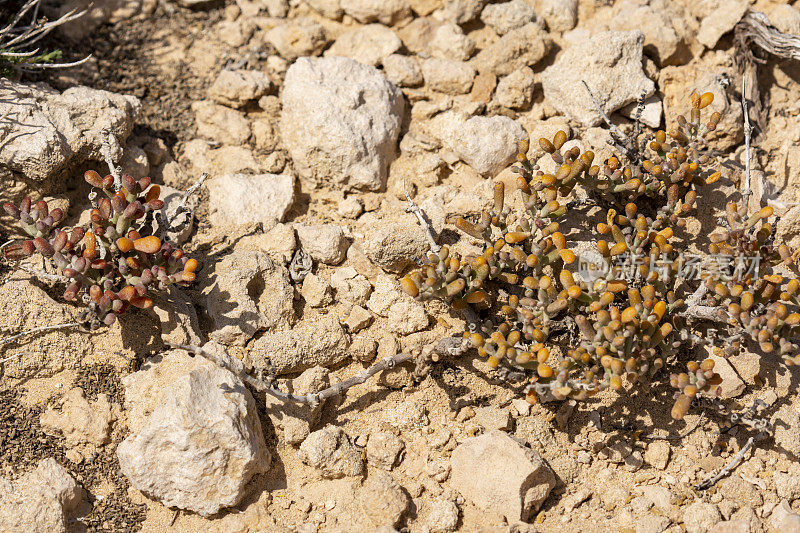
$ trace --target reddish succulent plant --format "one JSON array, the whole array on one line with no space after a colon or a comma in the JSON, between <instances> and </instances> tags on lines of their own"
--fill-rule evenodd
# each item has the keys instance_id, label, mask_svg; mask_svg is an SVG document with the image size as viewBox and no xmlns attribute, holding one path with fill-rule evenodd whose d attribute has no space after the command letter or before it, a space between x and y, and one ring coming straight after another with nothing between
<instances>
[{"instance_id":1,"label":"reddish succulent plant","mask_svg":"<svg viewBox=\"0 0 800 533\"><path fill-rule=\"evenodd\" d=\"M186 257L181 250L149 233L146 215L161 210L165 205L159 198L161 189L147 177L136 180L128 174L122 175L122 188L115 190L114 178L110 175L103 178L96 171L86 171L85 180L103 193L90 211L88 227L61 227L65 214L59 207L51 210L45 200L34 203L28 196L17 206L11 203L3 203L3 209L16 220L31 239L11 244L4 250L7 259L22 259L38 253L47 258L68 284L63 296L67 300L76 300L81 293L88 306L88 316L94 324L104 323L109 326L132 305L141 308L149 308L154 304L147 291L162 290L173 284L188 284L194 281L198 260Z\"/></svg>"}]
</instances>

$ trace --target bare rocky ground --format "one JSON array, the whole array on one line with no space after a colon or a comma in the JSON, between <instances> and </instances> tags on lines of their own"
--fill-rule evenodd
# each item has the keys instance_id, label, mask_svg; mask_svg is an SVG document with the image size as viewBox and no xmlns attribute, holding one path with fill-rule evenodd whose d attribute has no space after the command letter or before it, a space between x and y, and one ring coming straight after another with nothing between
<instances>
[{"instance_id":1,"label":"bare rocky ground","mask_svg":"<svg viewBox=\"0 0 800 533\"><path fill-rule=\"evenodd\" d=\"M400 294L395 279L428 249L426 238L406 209L404 186L427 212L443 241L458 241L448 217L486 209L493 179L510 180L516 143L566 130L603 158L610 155L607 130L579 80L586 80L619 127L630 128L631 105L641 93L651 95L642 120L653 128L683 112L692 90L715 92L714 109L726 112L713 146L723 153L725 185L702 198L710 207L692 227L700 234L741 179L743 129L732 28L748 7L766 13L783 32L800 33L800 3L773 1L518 0L488 4L483 0L245 0L222 2L187 0L111 0L94 2L87 17L54 39L72 57L95 54L85 66L44 78L52 87L0 80L1 176L4 200L28 194L63 197L73 222L86 203L83 169L104 170L101 132L112 132L114 158L128 172L182 191L208 171L186 252L205 264L196 285L150 313L131 313L112 327L92 335L72 330L45 333L3 347L0 357L0 524L11 531L549 531L800 532L800 374L746 352L717 364L729 384L723 394L728 408L738 411L760 398L776 428L773 438L759 445L733 473L707 492L692 487L726 465L751 435L741 429L719 434L726 420L695 408L681 423L670 419L671 392L664 387L596 398L586 403L532 405L471 354L438 364L424 381L414 384L410 368L398 367L350 390L344 399L312 408L287 407L247 390L233 374L180 351L165 351L164 341L226 346L236 365L277 374L280 387L304 394L359 373L373 361L460 332L460 317L437 303L420 304ZM758 69L764 129L755 138L755 170L766 179L764 195L783 213L778 236L798 246L800 182L800 63L770 59ZM4 334L75 319L77 307L60 303L60 290L3 264L0 291L0 328ZM299 247L313 258L312 273L295 283L287 267ZM531 160L543 155L532 141Z\"/></svg>"}]
</instances>

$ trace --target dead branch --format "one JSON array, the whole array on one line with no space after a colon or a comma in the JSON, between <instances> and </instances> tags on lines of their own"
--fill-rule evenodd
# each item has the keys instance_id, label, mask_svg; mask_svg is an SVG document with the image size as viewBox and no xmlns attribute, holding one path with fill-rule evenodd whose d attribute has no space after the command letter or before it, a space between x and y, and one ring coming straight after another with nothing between
<instances>
[{"instance_id":1,"label":"dead branch","mask_svg":"<svg viewBox=\"0 0 800 533\"><path fill-rule=\"evenodd\" d=\"M413 201L409 193L404 180L404 191L408 204L406 211L413 213L416 217L421 227L424 231L429 241L431 252L438 255L441 249L436 240L436 234L424 211Z\"/></svg>"},{"instance_id":2,"label":"dead branch","mask_svg":"<svg viewBox=\"0 0 800 533\"><path fill-rule=\"evenodd\" d=\"M114 178L114 185L116 190L119 191L122 187L121 175L114 161L111 144L112 138L112 134L109 130L104 128L102 131L103 139L101 146L102 153L109 170L109 172ZM118 140L114 137L114 145L119 146Z\"/></svg>"},{"instance_id":3,"label":"dead branch","mask_svg":"<svg viewBox=\"0 0 800 533\"><path fill-rule=\"evenodd\" d=\"M695 490L706 490L714 486L718 481L732 472L741 462L748 451L753 445L756 438L751 436L742 448L724 468L720 470L720 472L711 478L696 485Z\"/></svg>"},{"instance_id":4,"label":"dead branch","mask_svg":"<svg viewBox=\"0 0 800 533\"><path fill-rule=\"evenodd\" d=\"M42 326L30 329L0 340L0 346L5 345L25 336L37 333L82 326L81 322L72 322L68 323L64 323L55 325ZM6 358L0 362L7 360Z\"/></svg>"},{"instance_id":5,"label":"dead branch","mask_svg":"<svg viewBox=\"0 0 800 533\"><path fill-rule=\"evenodd\" d=\"M742 191L743 202L747 205L752 192L750 186L751 180L751 171L750 148L752 128L749 119L747 92L747 77L742 75L742 85L741 102L743 114L745 145L745 173Z\"/></svg>"},{"instance_id":6,"label":"dead branch","mask_svg":"<svg viewBox=\"0 0 800 533\"><path fill-rule=\"evenodd\" d=\"M316 405L328 399L342 395L349 389L357 385L365 383L369 378L382 371L416 358L421 361L436 361L441 356L451 356L463 353L466 343L465 339L457 337L458 343L453 342L453 338L444 338L434 346L423 349L421 353L416 356L409 353L401 353L394 356L386 357L358 374L341 382L335 384L321 391L304 395L298 395L281 391L262 379L250 375L231 366L221 357L216 354L198 346L170 343L166 343L171 347L188 351L197 354L230 371L256 390L268 394L285 403L295 403L309 405Z\"/></svg>"}]
</instances>

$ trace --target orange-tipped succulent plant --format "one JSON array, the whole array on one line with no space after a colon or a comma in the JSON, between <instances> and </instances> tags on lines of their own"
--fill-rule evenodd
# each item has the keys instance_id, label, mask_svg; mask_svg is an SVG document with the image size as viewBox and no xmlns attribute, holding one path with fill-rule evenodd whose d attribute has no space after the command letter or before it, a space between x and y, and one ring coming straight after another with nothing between
<instances>
[{"instance_id":1,"label":"orange-tipped succulent plant","mask_svg":"<svg viewBox=\"0 0 800 533\"><path fill-rule=\"evenodd\" d=\"M3 204L4 211L17 220L30 239L14 243L4 250L8 259L22 259L38 253L47 258L67 283L64 298L71 301L85 293L90 323L110 325L132 305L141 308L148 308L154 305L148 291L165 289L172 284L189 284L195 280L198 261L185 256L181 250L153 235L143 235L149 227L146 216L163 208L165 203L159 199L161 188L146 177L136 180L128 174L122 176L122 188L115 190L113 176L101 177L96 171L85 172L85 180L103 193L90 211L88 226L61 227L65 214L57 208L51 210L44 200L33 203L28 196L17 206L10 203Z\"/></svg>"},{"instance_id":2,"label":"orange-tipped succulent plant","mask_svg":"<svg viewBox=\"0 0 800 533\"><path fill-rule=\"evenodd\" d=\"M528 401L534 402L543 397L585 399L604 390L622 390L646 381L670 383L676 390L672 417L682 419L696 395L718 395L721 381L712 359L694 355L693 346L709 343L719 353L729 353L750 339L763 353L778 352L788 364L800 364L800 282L796 277L796 254L783 245L774 245L771 207L748 216L747 210L730 204L721 228L710 236L709 253L698 259L688 255L689 239L709 239L708 235L688 235L685 221L695 210L700 189L720 179L703 137L720 123L718 112L702 123L700 112L712 102L713 94L692 95L690 119L680 115L674 128L655 132L634 154L612 156L598 166L591 151L583 152L576 146L566 149L567 135L561 130L551 139L539 139L539 147L555 161L556 173L545 173L527 158L528 142L520 143L517 185L524 209L513 212L504 202L504 183L496 183L493 208L475 220L457 219L454 226L480 243L483 252L462 258L446 246L428 257L427 263L401 280L402 289L414 298L442 298L467 316L468 329L464 334L491 368L504 368L507 375L524 376ZM580 253L568 247L565 234L570 223L589 212L573 208L588 203L602 206L603 218L586 220L594 232L594 241L585 242ZM778 265L795 269L795 276L777 275L771 270ZM761 270L754 272L741 266L760 260ZM574 190L583 188L585 200L575 201ZM707 267L705 272L695 273L698 265Z\"/></svg>"}]
</instances>

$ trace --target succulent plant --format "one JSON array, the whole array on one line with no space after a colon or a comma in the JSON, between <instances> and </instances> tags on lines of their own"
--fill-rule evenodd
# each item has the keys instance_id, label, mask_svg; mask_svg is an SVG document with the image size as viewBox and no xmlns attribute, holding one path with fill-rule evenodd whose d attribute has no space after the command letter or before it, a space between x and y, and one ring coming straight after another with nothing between
<instances>
[{"instance_id":1,"label":"succulent plant","mask_svg":"<svg viewBox=\"0 0 800 533\"><path fill-rule=\"evenodd\" d=\"M698 187L715 183L722 175L714 167L704 136L720 122L719 113L713 113L706 123L701 122L701 111L713 101L712 93L692 94L690 118L679 116L675 128L654 133L633 156L613 156L597 166L593 152L564 147L568 136L561 130L550 140L541 138L538 146L554 160L558 170L547 174L526 158L528 142L520 144L517 185L525 210L516 213L504 204L505 188L501 181L494 186L494 207L476 220L457 219L454 226L482 244L482 254L461 258L445 245L418 270L400 279L404 292L419 299L437 298L450 303L455 310L467 310L468 330L464 334L489 366L525 375L527 400L535 403L543 394L558 399L585 399L607 389L618 390L645 381L668 381L676 390L672 417L683 419L696 395L718 395L721 381L711 358L679 366L693 345L718 342L728 347L717 352L724 355L737 350L745 337L756 340L762 352L778 351L788 364L800 364L800 348L795 340L800 322L799 280L772 273L769 268L778 264L794 266L796 256L785 246L772 245L771 207L747 217L746 209L730 204L721 229L713 234L704 265L713 266L715 261L738 264L755 255L766 268L756 273L737 268L710 267L703 278L688 276L686 220L696 207ZM593 226L597 238L580 257L569 247L560 226L580 202L568 198L579 187L585 191L588 202L604 206L605 216ZM714 307L711 316L699 316L695 304Z\"/></svg>"},{"instance_id":2,"label":"succulent plant","mask_svg":"<svg viewBox=\"0 0 800 533\"><path fill-rule=\"evenodd\" d=\"M85 172L85 180L103 193L90 210L88 226L60 227L66 215L60 208L51 209L43 199L34 204L29 196L18 205L3 203L4 210L17 221L30 239L12 244L4 249L7 259L22 259L37 253L46 258L67 283L63 298L72 302L82 294L87 306L86 317L92 325L111 324L132 305L141 308L150 308L154 302L148 294L150 290L163 290L173 284L187 285L194 281L198 264L196 259L186 257L181 250L149 233L146 215L162 209L165 204L159 198L161 188L146 177L136 180L128 174L122 176L122 189L115 191L113 176L102 177L95 171Z\"/></svg>"}]
</instances>

